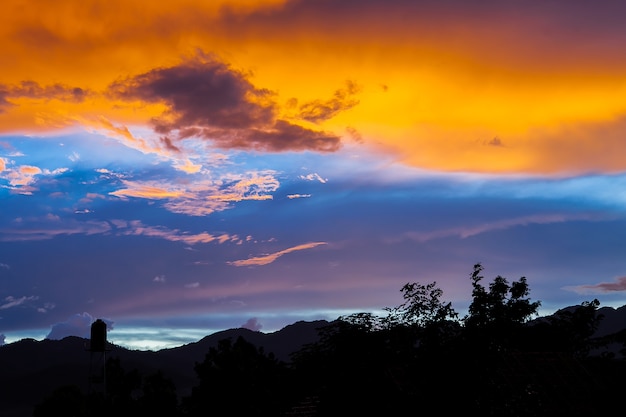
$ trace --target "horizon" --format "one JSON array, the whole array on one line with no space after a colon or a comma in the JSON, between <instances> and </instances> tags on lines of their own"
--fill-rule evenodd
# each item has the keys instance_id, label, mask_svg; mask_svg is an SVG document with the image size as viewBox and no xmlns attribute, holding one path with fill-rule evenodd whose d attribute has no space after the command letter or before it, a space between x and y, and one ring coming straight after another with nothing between
<instances>
[{"instance_id":1,"label":"horizon","mask_svg":"<svg viewBox=\"0 0 626 417\"><path fill-rule=\"evenodd\" d=\"M257 318L251 319L239 326L235 326L218 329L176 328L142 327L125 326L107 327L107 341L112 344L129 350L156 351L178 347L197 342L208 336L226 331L241 329L268 334L278 332L289 326L302 322L326 321L331 322L351 313L360 313L364 311L355 311L346 313L335 317L314 317L300 318L282 325L267 329L263 328ZM78 337L84 339L90 339L91 324L97 319L92 317L90 323L83 321L80 326L69 329L64 329L63 333L54 336L54 329L48 329L26 330L13 333L12 338L8 338L0 343L0 347L6 345L28 339L32 339L36 341L51 340L61 340L66 337ZM546 317L555 313L559 310L548 312L540 307L537 312L531 319ZM597 309L608 308L615 310L626 306L626 304L620 306L599 305ZM382 317L388 313L387 311L378 311L376 312L366 312ZM463 314L459 314L457 321L461 322ZM103 319L108 325L113 323L109 320ZM564 308L576 306L575 305L562 307Z\"/></svg>"},{"instance_id":2,"label":"horizon","mask_svg":"<svg viewBox=\"0 0 626 417\"><path fill-rule=\"evenodd\" d=\"M183 4L111 0L104 6L72 0L29 7L18 0L7 0L1 21L0 42L7 65L0 69L0 345L24 334L71 334L95 318L103 318L130 343L160 344L175 343L162 329L185 329L184 341L205 330L242 327L277 329L300 318L336 318L344 312L375 312L402 303L400 288L407 282L436 283L459 313L471 302L470 271L476 262L484 265L485 283L500 275L512 281L527 277L531 299L541 301L542 314L595 299L615 309L626 304L626 101L626 56L623 50L625 4L558 1L526 5L490 0L386 0L299 0L185 0Z\"/></svg>"}]
</instances>

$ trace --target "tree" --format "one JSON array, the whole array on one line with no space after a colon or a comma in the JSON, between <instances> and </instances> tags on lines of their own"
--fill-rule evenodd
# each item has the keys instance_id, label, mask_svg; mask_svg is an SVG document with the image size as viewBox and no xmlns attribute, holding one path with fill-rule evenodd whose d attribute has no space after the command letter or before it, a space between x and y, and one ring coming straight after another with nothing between
<instances>
[{"instance_id":1,"label":"tree","mask_svg":"<svg viewBox=\"0 0 626 417\"><path fill-rule=\"evenodd\" d=\"M157 417L171 417L177 415L178 399L175 385L172 380L164 376L160 370L143 378L142 390L143 394L139 399L140 408L143 415Z\"/></svg>"},{"instance_id":2,"label":"tree","mask_svg":"<svg viewBox=\"0 0 626 417\"><path fill-rule=\"evenodd\" d=\"M526 278L522 277L510 284L506 278L498 276L490 283L487 290L481 283L484 277L480 273L484 270L481 264L477 262L470 276L472 283L472 302L469 307L468 313L463 320L468 332L476 334L484 341L489 343L492 348L501 349L509 342L513 332L518 329L534 315L536 315L541 303L537 301L531 302L528 296L530 291Z\"/></svg>"},{"instance_id":3,"label":"tree","mask_svg":"<svg viewBox=\"0 0 626 417\"><path fill-rule=\"evenodd\" d=\"M390 314L392 322L398 322L407 325L417 326L421 328L426 328L434 325L436 326L448 321L455 320L458 318L458 314L453 309L450 302L446 304L441 301L443 291L438 287L436 282L425 285L418 283L407 283L401 289L404 301L401 305L392 309L386 309Z\"/></svg>"},{"instance_id":4,"label":"tree","mask_svg":"<svg viewBox=\"0 0 626 417\"><path fill-rule=\"evenodd\" d=\"M81 417L86 415L85 402L84 396L79 387L75 385L65 385L56 389L35 406L33 413L33 417L50 417L61 416L74 417Z\"/></svg>"},{"instance_id":5,"label":"tree","mask_svg":"<svg viewBox=\"0 0 626 417\"><path fill-rule=\"evenodd\" d=\"M252 416L279 415L290 391L288 368L271 354L265 354L262 348L258 348L240 336L234 343L229 339L220 340L217 347L212 347L206 355L204 361L195 365L195 370L200 383L193 388L190 396L183 399L184 412L192 416L209 414L219 416L241 415Z\"/></svg>"}]
</instances>

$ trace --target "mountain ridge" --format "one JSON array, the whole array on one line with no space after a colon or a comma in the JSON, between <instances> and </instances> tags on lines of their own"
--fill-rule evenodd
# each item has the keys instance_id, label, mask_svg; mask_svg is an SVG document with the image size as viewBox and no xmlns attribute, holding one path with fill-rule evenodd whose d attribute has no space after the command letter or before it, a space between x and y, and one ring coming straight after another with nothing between
<instances>
[{"instance_id":1,"label":"mountain ridge","mask_svg":"<svg viewBox=\"0 0 626 417\"><path fill-rule=\"evenodd\" d=\"M89 340L74 336L69 336L59 340L45 340L25 339L0 346L0 367L2 374L0 381L0 392L4 398L0 402L0 415L7 417L31 416L33 407L56 388L65 385L74 385L84 388L88 388L88 378L93 361L101 359L98 352L88 352ZM175 347L156 350L135 350L111 344L106 356L119 359L121 367L126 371L137 370L144 376L160 371L174 382L179 396L187 396L198 382L193 365L203 361L207 352L222 340L242 337L268 354L272 353L280 361L289 362L290 355L308 344L319 340L319 329L332 322L324 320L312 321L297 321L275 332L267 333L241 328L227 329L208 335L197 341ZM603 316L594 336L601 337L626 330L626 305L618 308L608 307L599 308L595 314ZM549 317L578 306L573 306L559 310Z\"/></svg>"}]
</instances>

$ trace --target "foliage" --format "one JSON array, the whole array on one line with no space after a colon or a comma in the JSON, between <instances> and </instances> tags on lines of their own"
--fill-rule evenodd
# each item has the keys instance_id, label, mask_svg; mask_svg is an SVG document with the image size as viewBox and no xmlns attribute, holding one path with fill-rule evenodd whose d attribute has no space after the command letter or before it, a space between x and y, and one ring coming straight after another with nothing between
<instances>
[{"instance_id":1,"label":"foliage","mask_svg":"<svg viewBox=\"0 0 626 417\"><path fill-rule=\"evenodd\" d=\"M450 301L446 304L440 301L444 291L437 287L436 281L426 285L418 283L407 283L402 288L404 302L397 307L386 309L390 314L392 323L397 323L425 328L439 325L449 320L455 320L459 317L452 307Z\"/></svg>"},{"instance_id":2,"label":"foliage","mask_svg":"<svg viewBox=\"0 0 626 417\"><path fill-rule=\"evenodd\" d=\"M528 296L530 291L526 278L522 277L517 281L513 281L510 285L507 279L498 275L486 288L480 283L484 278L481 274L483 267L480 263L476 263L470 276L472 283L472 300L467 313L463 320L468 337L481 345L477 348L483 348L499 350L510 347L522 325L528 321L537 311L541 304L539 301L531 302Z\"/></svg>"},{"instance_id":3,"label":"foliage","mask_svg":"<svg viewBox=\"0 0 626 417\"><path fill-rule=\"evenodd\" d=\"M184 413L191 416L205 415L207 410L211 410L216 416L237 415L255 416L278 415L284 396L289 396L289 371L285 365L274 358L273 354L268 354L240 337L233 343L231 339L221 340L216 348L210 348L203 362L196 364L195 369L200 383L193 389L192 394L183 400Z\"/></svg>"},{"instance_id":4,"label":"foliage","mask_svg":"<svg viewBox=\"0 0 626 417\"><path fill-rule=\"evenodd\" d=\"M623 377L626 363L600 358L589 359L587 355L595 340L593 336L602 317L597 314L598 300L583 303L575 308L565 309L546 319L529 321L537 312L541 302L531 301L529 285L525 277L512 282L498 275L487 286L483 286L482 265L476 263L471 274L472 300L467 315L460 321L450 302L442 302L443 291L435 284L407 283L401 288L402 302L399 306L385 309L388 314L382 317L366 312L343 316L319 330L319 340L293 354L290 363L284 363L242 338L221 340L216 347L210 348L202 362L194 365L199 382L179 404L173 382L160 372L143 377L135 370L124 372L118 359L107 362L107 395L84 395L76 386L61 387L43 400L35 409L34 417L63 415L80 417L88 415L189 416L284 416L303 399L313 399L317 417L343 415L402 415L409 406L424 414L473 414L521 417L547 415L596 415L610 410L625 387Z\"/></svg>"}]
</instances>

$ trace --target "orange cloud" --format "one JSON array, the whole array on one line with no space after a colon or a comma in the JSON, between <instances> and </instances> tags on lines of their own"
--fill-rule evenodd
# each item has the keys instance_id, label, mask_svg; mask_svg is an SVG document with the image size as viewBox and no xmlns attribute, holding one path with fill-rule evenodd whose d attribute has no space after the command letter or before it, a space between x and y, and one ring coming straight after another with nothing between
<instances>
[{"instance_id":1,"label":"orange cloud","mask_svg":"<svg viewBox=\"0 0 626 417\"><path fill-rule=\"evenodd\" d=\"M622 53L626 30L620 18L626 11L622 2L605 3L557 1L526 4L496 1L366 0L332 0L202 1L156 2L110 0L105 7L89 7L76 0L62 0L25 9L18 0L6 0L0 20L0 44L6 64L0 70L0 132L45 132L52 129L98 127L125 140L127 144L169 154L180 152L179 161L186 161L185 141L198 137L219 147L268 152L314 150L328 153L339 149L346 131L364 147L392 155L405 164L433 170L511 173L568 174L582 172L614 172L626 169L624 133L626 59ZM124 132L127 126L154 127L154 137L140 140ZM108 129L99 119L111 121ZM500 147L490 141L498 136ZM181 170L192 167L179 162Z\"/></svg>"},{"instance_id":2,"label":"orange cloud","mask_svg":"<svg viewBox=\"0 0 626 417\"><path fill-rule=\"evenodd\" d=\"M299 245L274 253L256 257L252 257L245 260L240 260L229 262L227 262L231 265L236 266L257 266L266 265L272 263L282 256L289 253L296 251L304 250L313 248L318 246L328 244L325 242L312 242L300 245Z\"/></svg>"},{"instance_id":3,"label":"orange cloud","mask_svg":"<svg viewBox=\"0 0 626 417\"><path fill-rule=\"evenodd\" d=\"M126 188L111 192L108 194L120 197L133 197L153 199L180 198L187 195L185 191L177 190L170 190L154 185L123 180L123 182Z\"/></svg>"}]
</instances>

